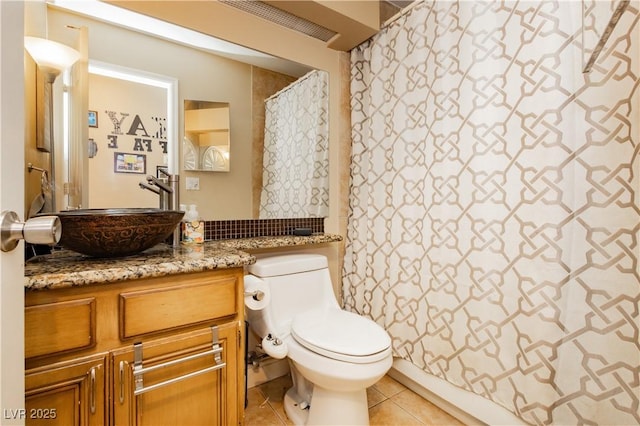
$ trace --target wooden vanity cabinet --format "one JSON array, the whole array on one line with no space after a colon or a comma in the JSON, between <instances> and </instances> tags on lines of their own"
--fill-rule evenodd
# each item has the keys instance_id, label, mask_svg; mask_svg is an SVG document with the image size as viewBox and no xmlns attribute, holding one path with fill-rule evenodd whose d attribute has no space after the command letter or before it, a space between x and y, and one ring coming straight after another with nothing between
<instances>
[{"instance_id":1,"label":"wooden vanity cabinet","mask_svg":"<svg viewBox=\"0 0 640 426\"><path fill-rule=\"evenodd\" d=\"M26 393L25 398L25 406L26 410L24 416L27 424L89 425L101 426L106 424L106 354L64 362L30 370L26 373L25 380Z\"/></svg>"},{"instance_id":2,"label":"wooden vanity cabinet","mask_svg":"<svg viewBox=\"0 0 640 426\"><path fill-rule=\"evenodd\" d=\"M27 291L25 312L26 394L26 424L93 425L231 425L243 423L244 395L244 332L242 267L214 271L135 280L120 283L85 286L55 290Z\"/></svg>"},{"instance_id":3,"label":"wooden vanity cabinet","mask_svg":"<svg viewBox=\"0 0 640 426\"><path fill-rule=\"evenodd\" d=\"M142 348L144 367L153 370L135 377L136 348L126 348L113 353L111 359L112 368L114 372L113 393L113 416L115 424L156 425L173 425L238 424L237 411L232 408L237 407L238 383L234 376L227 373L237 370L236 358L237 336L238 330L232 323L218 328L216 341L221 350L217 362L214 355L205 355L217 349L212 345L211 330L202 330L152 342ZM175 378L183 379L174 382Z\"/></svg>"}]
</instances>

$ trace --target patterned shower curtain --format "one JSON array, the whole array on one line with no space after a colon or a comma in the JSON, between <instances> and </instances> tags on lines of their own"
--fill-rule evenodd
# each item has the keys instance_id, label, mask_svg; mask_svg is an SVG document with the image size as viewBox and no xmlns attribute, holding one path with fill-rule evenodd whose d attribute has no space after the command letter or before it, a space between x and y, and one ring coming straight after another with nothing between
<instances>
[{"instance_id":1,"label":"patterned shower curtain","mask_svg":"<svg viewBox=\"0 0 640 426\"><path fill-rule=\"evenodd\" d=\"M263 167L263 183L260 205L260 218L287 218L324 217L328 215L328 77L326 72L317 70L307 74L265 101L265 129Z\"/></svg>"},{"instance_id":2,"label":"patterned shower curtain","mask_svg":"<svg viewBox=\"0 0 640 426\"><path fill-rule=\"evenodd\" d=\"M639 424L640 362L639 326L640 278L638 238L640 234L640 1L631 1L591 73L582 74L581 2L551 1L424 1L417 4L351 53L352 138L351 191L343 285L346 308L374 319L392 335L394 355L405 359L429 373L503 406L530 424Z\"/></svg>"}]
</instances>

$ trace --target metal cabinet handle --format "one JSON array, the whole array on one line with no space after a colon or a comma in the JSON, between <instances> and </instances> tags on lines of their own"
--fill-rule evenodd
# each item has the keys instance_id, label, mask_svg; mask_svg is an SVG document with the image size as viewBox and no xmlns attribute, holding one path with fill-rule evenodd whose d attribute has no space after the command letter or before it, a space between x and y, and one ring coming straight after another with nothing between
<instances>
[{"instance_id":1,"label":"metal cabinet handle","mask_svg":"<svg viewBox=\"0 0 640 426\"><path fill-rule=\"evenodd\" d=\"M164 386L174 383L197 376L208 372L220 369L226 366L226 363L221 363L199 370L174 378L155 384L150 386L144 387L139 388L134 391L135 396L151 391Z\"/></svg>"},{"instance_id":2,"label":"metal cabinet handle","mask_svg":"<svg viewBox=\"0 0 640 426\"><path fill-rule=\"evenodd\" d=\"M223 349L221 346L217 348L211 349L204 352L199 353L181 358L173 360L163 363L147 367L141 367L135 368L134 372L134 376L142 375L142 374L160 369L199 358L209 355L222 353Z\"/></svg>"},{"instance_id":3,"label":"metal cabinet handle","mask_svg":"<svg viewBox=\"0 0 640 426\"><path fill-rule=\"evenodd\" d=\"M92 415L96 413L96 374L95 367L90 370L90 411Z\"/></svg>"},{"instance_id":4,"label":"metal cabinet handle","mask_svg":"<svg viewBox=\"0 0 640 426\"><path fill-rule=\"evenodd\" d=\"M135 387L134 394L136 396L170 384L194 377L205 373L224 368L226 364L222 359L223 348L219 342L217 326L211 326L212 338L212 344L211 349L191 355L147 367L143 367L143 356L142 343L134 343L134 359L133 374ZM198 370L145 387L143 377L145 373L204 357L209 355L213 355L215 365Z\"/></svg>"},{"instance_id":5,"label":"metal cabinet handle","mask_svg":"<svg viewBox=\"0 0 640 426\"><path fill-rule=\"evenodd\" d=\"M216 365L199 370L158 383L150 386L144 387L142 384L142 375L145 373L192 360L206 356L211 355L217 356L223 351L223 347L216 347L207 351L188 356L148 367L138 366L134 365L134 375L136 386L134 394L136 396L149 391L174 383L225 367L227 363L216 363Z\"/></svg>"},{"instance_id":6,"label":"metal cabinet handle","mask_svg":"<svg viewBox=\"0 0 640 426\"><path fill-rule=\"evenodd\" d=\"M124 381L125 367L129 364L125 361L120 361L119 366L119 402L121 405L124 404L124 389L125 385Z\"/></svg>"}]
</instances>

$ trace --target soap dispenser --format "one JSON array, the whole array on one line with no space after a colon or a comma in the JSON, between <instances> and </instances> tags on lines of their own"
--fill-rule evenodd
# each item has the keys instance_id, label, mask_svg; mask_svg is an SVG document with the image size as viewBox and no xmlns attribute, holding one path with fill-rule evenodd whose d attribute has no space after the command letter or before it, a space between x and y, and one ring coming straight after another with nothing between
<instances>
[{"instance_id":1,"label":"soap dispenser","mask_svg":"<svg viewBox=\"0 0 640 426\"><path fill-rule=\"evenodd\" d=\"M185 213L184 218L186 222L191 222L200 220L199 219L199 215L195 204L191 204L190 206L189 204L189 208Z\"/></svg>"},{"instance_id":2,"label":"soap dispenser","mask_svg":"<svg viewBox=\"0 0 640 426\"><path fill-rule=\"evenodd\" d=\"M182 225L182 242L185 244L202 244L204 241L204 221L200 220L198 211L195 204L191 204L185 214Z\"/></svg>"}]
</instances>

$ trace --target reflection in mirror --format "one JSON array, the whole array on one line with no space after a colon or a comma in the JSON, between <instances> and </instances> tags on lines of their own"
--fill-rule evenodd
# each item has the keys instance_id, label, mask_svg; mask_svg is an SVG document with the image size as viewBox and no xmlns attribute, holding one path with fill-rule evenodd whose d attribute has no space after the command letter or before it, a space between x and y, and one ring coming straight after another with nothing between
<instances>
[{"instance_id":1,"label":"reflection in mirror","mask_svg":"<svg viewBox=\"0 0 640 426\"><path fill-rule=\"evenodd\" d=\"M264 167L260 206L260 218L280 218L323 217L328 216L329 195L328 190L328 76L325 71L314 70L267 99L265 105Z\"/></svg>"},{"instance_id":2,"label":"reflection in mirror","mask_svg":"<svg viewBox=\"0 0 640 426\"><path fill-rule=\"evenodd\" d=\"M77 101L83 93L77 77L83 67L85 55L65 44L38 37L24 37L24 44L29 56L35 63L35 78L31 80L31 74L25 71L25 80L28 86L33 81L34 97L30 99L27 93L26 103L29 109L33 105L35 135L26 137L36 144L27 143L25 151L29 174L25 182L25 200L31 203L25 207L29 218L40 212L52 212L64 208L66 195L71 193L70 177L66 172L66 162L73 158L73 152L66 151L63 156L55 153L75 134L77 127L72 125L72 118L76 116L78 109ZM72 32L80 38L85 35L82 31ZM35 170L41 173L30 173Z\"/></svg>"},{"instance_id":3,"label":"reflection in mirror","mask_svg":"<svg viewBox=\"0 0 640 426\"><path fill-rule=\"evenodd\" d=\"M241 49L244 54L228 54L220 50L192 46L167 40L168 31L160 25L167 23L159 21L143 31L139 26L141 19L135 19L129 24L124 22L122 9L117 8L118 24L112 25L103 21L103 15L92 17L82 10L70 14L57 6L49 11L59 21L79 27L86 27L91 35L91 52L90 63L108 63L135 70L143 70L154 75L169 76L175 82L174 89L166 89L170 102L161 104L166 118L168 166L170 174L180 174L180 203L197 205L201 217L205 220L259 219L263 174L263 155L265 108L265 100L310 71L311 67L233 46L236 50ZM212 173L184 169L180 151L183 147L184 114L182 110L185 99L217 101L229 104L230 134L234 142L229 146L231 162L228 172ZM88 158L87 137L72 139L84 161L79 169L85 171L81 208L90 208L98 197L104 199L103 207L158 207L157 196L137 186L148 175L157 175L150 165L150 159L146 158L146 174L113 173L113 157L107 175L96 175L91 187L87 186L87 163L96 164L97 159L112 150L99 135L93 142L92 158ZM129 148L123 153L152 155L146 152L130 150L129 132L135 112L127 103L118 108L98 107L91 102L86 108L80 123L92 133L108 130L113 124L104 110L116 111L116 119L121 111L130 114L123 122L123 135L118 137L118 146ZM96 111L98 129L87 126L86 109ZM154 125L141 115L141 122L150 137L156 131ZM107 7L103 2L70 2L65 4L79 7L92 3ZM129 178L130 183L110 182L109 177ZM151 138L152 151L155 156L159 140ZM116 40L126 41L122 48L113 49ZM135 198L125 201L125 191L131 191ZM308 217L307 212L297 212L295 217ZM139 127L135 137L146 138ZM115 92L109 101L116 103ZM80 202L76 202L71 206L80 206ZM173 29L185 30L174 25ZM189 181L198 185L188 186ZM219 44L220 40L211 39ZM178 80L180 91L178 98Z\"/></svg>"},{"instance_id":4,"label":"reflection in mirror","mask_svg":"<svg viewBox=\"0 0 640 426\"><path fill-rule=\"evenodd\" d=\"M43 101L37 106L40 113L40 104L46 113L38 116L36 145L38 149L49 153L50 159L49 170L51 178L50 189L53 194L47 197L45 187L49 185L43 183L41 193L30 207L30 217L41 211L57 211L56 204L56 168L54 134L54 115L53 84L62 71L70 67L81 58L81 54L68 46L45 39L34 37L25 37L24 41L26 49L37 64L39 73L44 74L44 82ZM43 170L43 180L46 175Z\"/></svg>"},{"instance_id":5,"label":"reflection in mirror","mask_svg":"<svg viewBox=\"0 0 640 426\"><path fill-rule=\"evenodd\" d=\"M217 171L224 172L229 171L230 155L230 128L229 103L203 101L185 100L184 107L183 170Z\"/></svg>"},{"instance_id":6,"label":"reflection in mirror","mask_svg":"<svg viewBox=\"0 0 640 426\"><path fill-rule=\"evenodd\" d=\"M89 208L154 207L160 206L160 197L156 194L141 189L138 183L146 181L146 175L157 176L159 167L171 170L175 149L169 143L169 131L174 124L167 121L172 109L170 98L175 79L93 61L90 65L89 92L89 145L88 178L89 195L85 205Z\"/></svg>"}]
</instances>

